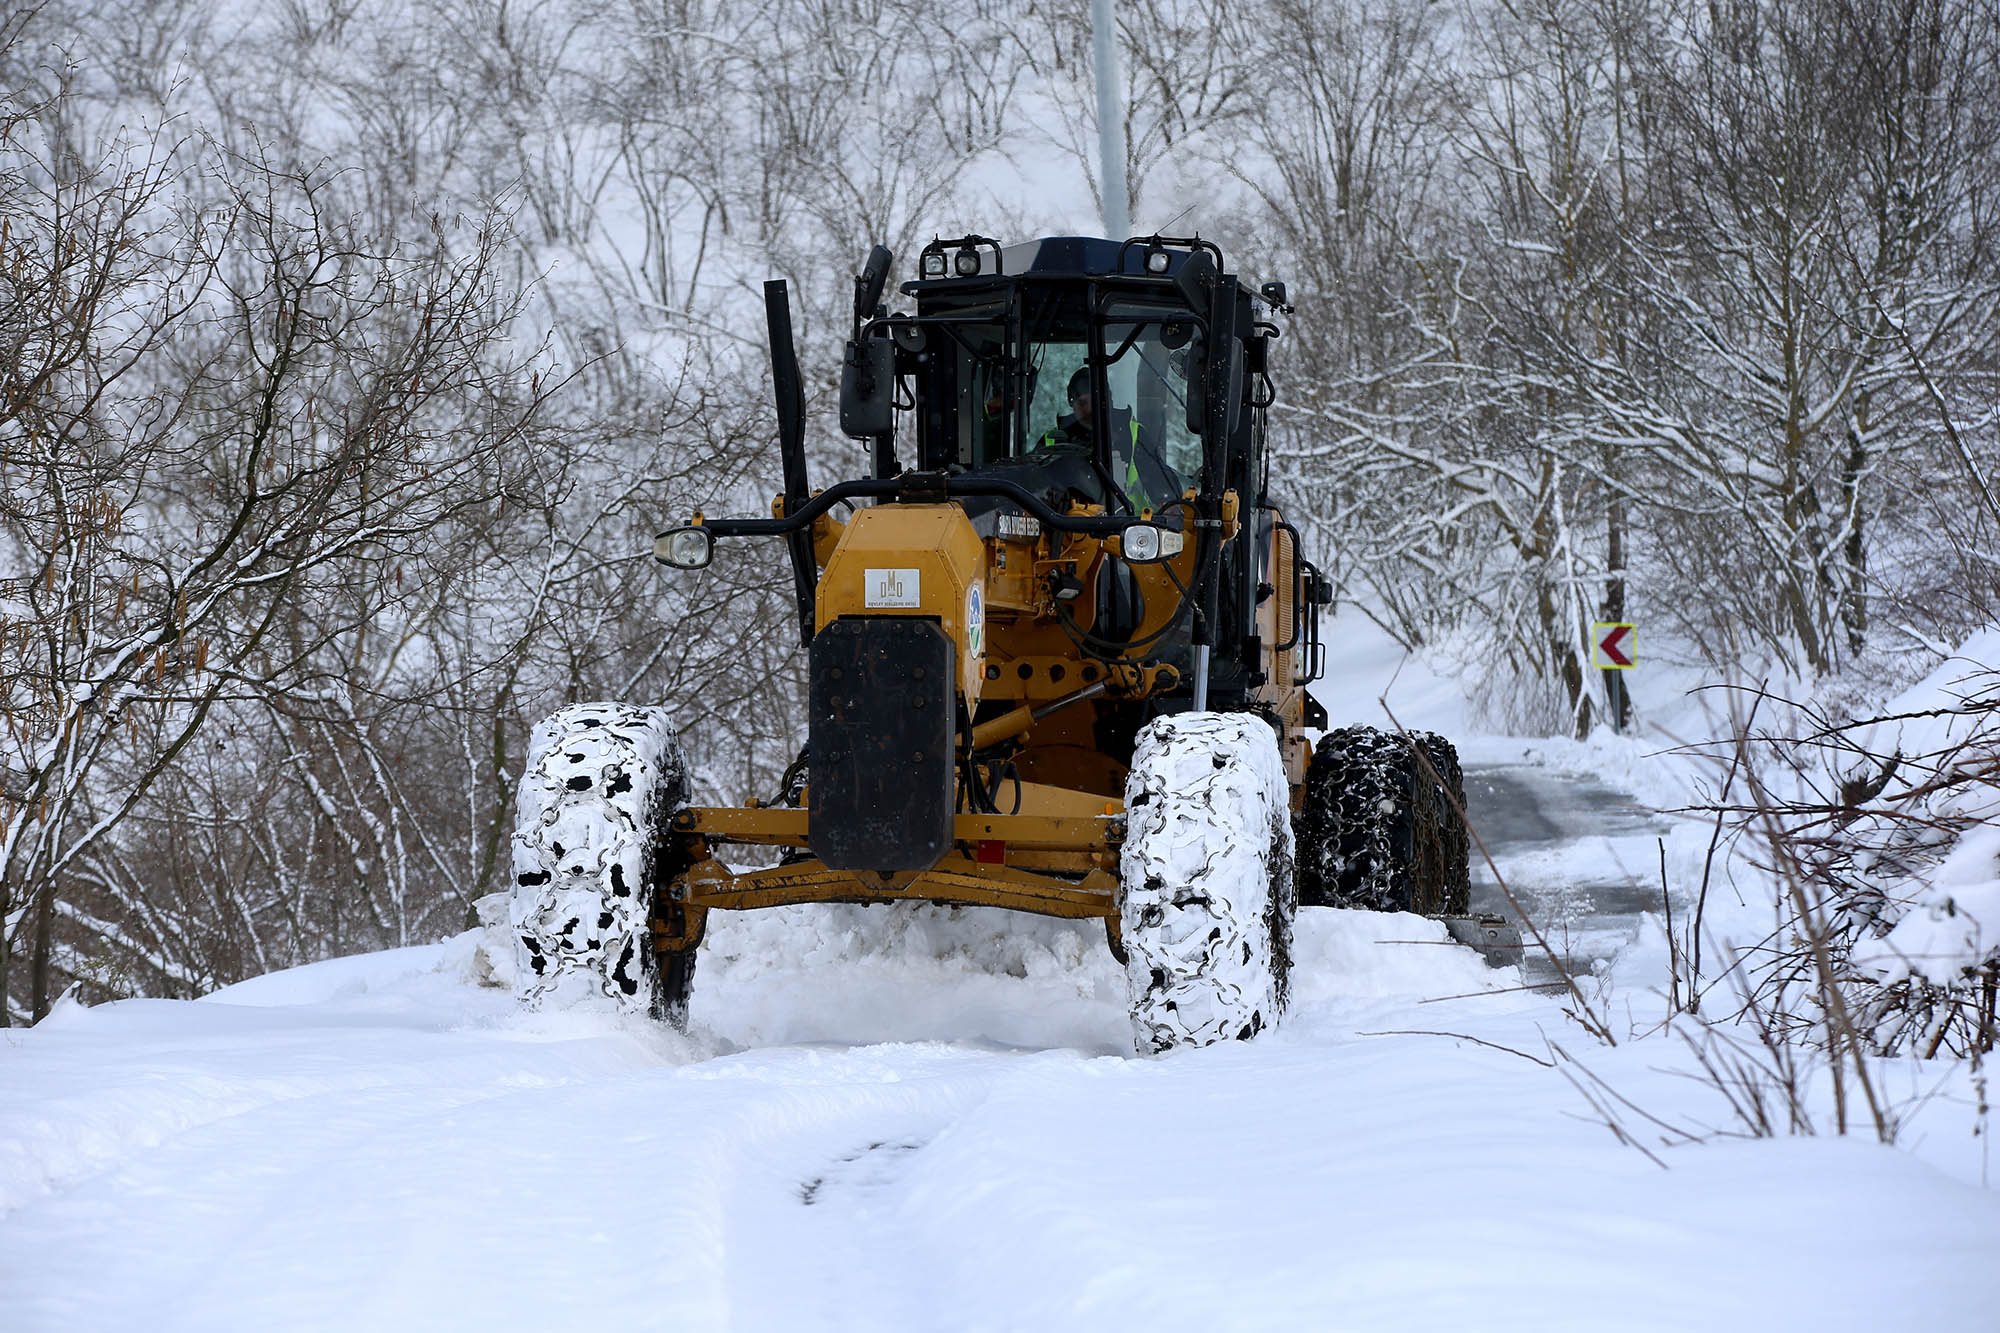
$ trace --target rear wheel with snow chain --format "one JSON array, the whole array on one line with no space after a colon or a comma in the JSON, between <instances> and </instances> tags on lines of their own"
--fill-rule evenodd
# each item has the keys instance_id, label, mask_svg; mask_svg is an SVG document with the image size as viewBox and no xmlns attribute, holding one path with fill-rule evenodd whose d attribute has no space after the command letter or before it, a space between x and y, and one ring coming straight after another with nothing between
<instances>
[{"instance_id":1,"label":"rear wheel with snow chain","mask_svg":"<svg viewBox=\"0 0 2000 1333\"><path fill-rule=\"evenodd\" d=\"M695 958L693 952L656 955L650 919L668 905L659 901L660 889L683 867L667 864L673 843L666 833L673 815L688 803L688 768L665 709L610 703L566 706L537 726L517 798L510 918L517 942L517 991L532 1008L592 1008L652 1016L684 1029Z\"/></svg>"},{"instance_id":2,"label":"rear wheel with snow chain","mask_svg":"<svg viewBox=\"0 0 2000 1333\"><path fill-rule=\"evenodd\" d=\"M1270 725L1249 714L1182 713L1155 719L1140 731L1126 787L1127 829L1121 856L1118 902L1136 1043L1142 1054L1250 1037L1278 1022L1288 1003L1294 896L1287 778Z\"/></svg>"},{"instance_id":3,"label":"rear wheel with snow chain","mask_svg":"<svg viewBox=\"0 0 2000 1333\"><path fill-rule=\"evenodd\" d=\"M1301 904L1445 915L1466 912L1469 898L1465 828L1444 787L1462 810L1462 780L1454 747L1433 732L1404 735L1359 725L1328 731L1315 747L1296 824ZM1418 744L1445 785L1441 786L1417 759L1411 742Z\"/></svg>"},{"instance_id":4,"label":"rear wheel with snow chain","mask_svg":"<svg viewBox=\"0 0 2000 1333\"><path fill-rule=\"evenodd\" d=\"M1439 889L1440 911L1446 916L1462 916L1469 913L1469 832L1464 818L1465 804L1463 774L1455 746L1443 736L1433 732L1419 731L1412 734L1428 759L1438 784L1437 814L1440 842Z\"/></svg>"}]
</instances>

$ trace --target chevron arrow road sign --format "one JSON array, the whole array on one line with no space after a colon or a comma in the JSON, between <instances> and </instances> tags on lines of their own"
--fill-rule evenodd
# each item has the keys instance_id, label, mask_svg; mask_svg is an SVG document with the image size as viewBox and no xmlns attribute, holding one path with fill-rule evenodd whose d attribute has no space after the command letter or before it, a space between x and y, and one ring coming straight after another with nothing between
<instances>
[{"instance_id":1,"label":"chevron arrow road sign","mask_svg":"<svg viewBox=\"0 0 2000 1333\"><path fill-rule=\"evenodd\" d=\"M1597 622L1592 627L1593 667L1615 669L1629 668L1635 665L1636 659L1634 631L1636 626L1631 623Z\"/></svg>"}]
</instances>

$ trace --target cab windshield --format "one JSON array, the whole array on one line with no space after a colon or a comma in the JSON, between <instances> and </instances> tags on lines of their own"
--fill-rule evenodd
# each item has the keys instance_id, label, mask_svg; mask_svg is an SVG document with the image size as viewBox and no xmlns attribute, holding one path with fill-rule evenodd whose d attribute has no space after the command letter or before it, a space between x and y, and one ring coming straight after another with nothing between
<instances>
[{"instance_id":1,"label":"cab windshield","mask_svg":"<svg viewBox=\"0 0 2000 1333\"><path fill-rule=\"evenodd\" d=\"M1186 427L1187 375L1192 326L1181 310L1123 301L1107 307L1096 330L1082 290L1026 288L1022 291L1017 349L1011 346L1005 322L956 325L955 462L968 468L1062 456L1092 458L1136 504L1156 505L1198 477L1202 453L1198 436Z\"/></svg>"}]
</instances>

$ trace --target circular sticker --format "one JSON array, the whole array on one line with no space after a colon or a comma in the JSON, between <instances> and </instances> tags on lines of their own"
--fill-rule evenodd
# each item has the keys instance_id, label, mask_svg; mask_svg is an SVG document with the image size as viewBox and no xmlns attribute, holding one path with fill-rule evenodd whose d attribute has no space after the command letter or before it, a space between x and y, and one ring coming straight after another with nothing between
<instances>
[{"instance_id":1,"label":"circular sticker","mask_svg":"<svg viewBox=\"0 0 2000 1333\"><path fill-rule=\"evenodd\" d=\"M984 656L983 590L981 583L974 583L968 591L966 611L967 655L970 660Z\"/></svg>"}]
</instances>

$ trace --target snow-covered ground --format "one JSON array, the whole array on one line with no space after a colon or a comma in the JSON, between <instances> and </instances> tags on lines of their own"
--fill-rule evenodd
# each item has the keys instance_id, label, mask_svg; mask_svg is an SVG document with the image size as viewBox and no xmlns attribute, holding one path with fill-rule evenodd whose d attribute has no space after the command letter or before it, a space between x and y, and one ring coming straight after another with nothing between
<instances>
[{"instance_id":1,"label":"snow-covered ground","mask_svg":"<svg viewBox=\"0 0 2000 1333\"><path fill-rule=\"evenodd\" d=\"M2000 1199L1986 1187L1983 1128L1962 1072L1894 1062L1877 1070L1908 1119L1898 1150L1857 1135L1744 1140L1676 1036L1657 1032L1666 947L1653 917L1590 988L1619 1045L1601 1045L1511 968L1490 969L1419 917L1308 910L1299 925L1295 1007L1284 1027L1254 1042L1134 1059L1121 974L1096 931L981 912L828 907L720 918L700 961L689 1037L606 1018L524 1014L491 979L484 937L320 964L239 984L200 1001L64 1006L33 1030L0 1032L0 1326L7 1330L614 1329L1964 1329L2000 1327ZM1466 746L1470 764L1589 772L1627 792L1666 780L1639 740L1570 745L1485 740ZM1500 866L1526 887L1659 870L1656 842L1637 836L1563 839ZM1368 721L1393 655L1352 635L1336 711ZM1406 667L1388 695L1409 725L1462 723L1448 684ZM1669 882L1681 883L1706 834L1666 820ZM1573 1084L1626 1100L1618 1116L1648 1151L1620 1143Z\"/></svg>"}]
</instances>

